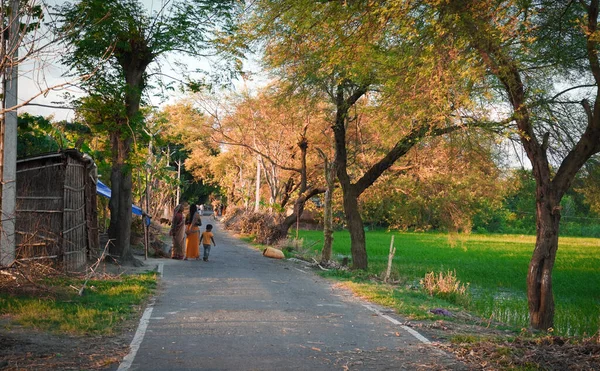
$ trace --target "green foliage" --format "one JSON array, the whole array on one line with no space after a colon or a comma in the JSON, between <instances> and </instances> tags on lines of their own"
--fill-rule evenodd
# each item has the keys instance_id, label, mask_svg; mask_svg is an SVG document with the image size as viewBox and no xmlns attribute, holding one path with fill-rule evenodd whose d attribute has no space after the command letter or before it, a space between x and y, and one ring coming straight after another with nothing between
<instances>
[{"instance_id":1,"label":"green foliage","mask_svg":"<svg viewBox=\"0 0 600 371\"><path fill-rule=\"evenodd\" d=\"M54 128L49 120L39 116L32 116L28 113L24 113L18 117L17 138L17 157L20 158L37 154L57 151L63 147L64 143L61 133Z\"/></svg>"},{"instance_id":2,"label":"green foliage","mask_svg":"<svg viewBox=\"0 0 600 371\"><path fill-rule=\"evenodd\" d=\"M24 113L18 116L17 141L17 157L20 158L45 153L58 151L62 149L73 148L77 146L82 152L90 153L89 144L92 138L92 134L88 126L75 122L69 123L65 121L55 122L50 119L39 116L33 116L27 113Z\"/></svg>"},{"instance_id":3,"label":"green foliage","mask_svg":"<svg viewBox=\"0 0 600 371\"><path fill-rule=\"evenodd\" d=\"M506 194L500 208L492 207L479 209L473 219L473 230L478 233L484 233L535 234L536 220L535 182L530 170L513 170L508 181L503 183L507 185ZM600 237L600 228L598 224L600 220L600 215L590 210L589 196L588 191L594 187L582 179L576 178L574 187L567 191L561 202L561 224L559 232L561 236Z\"/></svg>"},{"instance_id":4,"label":"green foliage","mask_svg":"<svg viewBox=\"0 0 600 371\"><path fill-rule=\"evenodd\" d=\"M25 23L21 22L20 25L20 31L22 35L26 35L38 30L44 18L44 10L41 4L27 0L19 0L19 17L22 21L26 21ZM9 19L11 11L10 0L2 0L2 9L4 13L2 16L2 20L7 23ZM6 24L3 24L1 29L5 30L10 26ZM25 40L26 36L22 39Z\"/></svg>"},{"instance_id":5,"label":"green foliage","mask_svg":"<svg viewBox=\"0 0 600 371\"><path fill-rule=\"evenodd\" d=\"M392 272L399 284L396 290L403 292L408 288L418 287L419 281L429 272L445 272L449 270L456 272L455 278L465 285L469 284L469 302L452 300L485 318L489 318L518 327L528 327L528 313L526 297L526 279L528 266L535 242L535 236L487 235L449 235L433 233L394 233L396 250ZM553 277L553 289L556 302L555 331L563 335L590 335L596 332L600 325L600 318L596 298L600 296L600 272L596 268L600 263L600 245L597 239L560 237L560 253L557 257ZM369 271L361 273L363 281L374 276L380 277L387 268L391 232L367 231L366 236L369 264ZM349 232L344 231L334 233L333 257L338 260L350 254ZM312 244L323 239L322 233L317 231L299 231L305 246L312 246L316 250L321 249L321 244ZM354 277L355 272L343 272L336 275L346 278ZM446 307L442 303L437 307Z\"/></svg>"},{"instance_id":6,"label":"green foliage","mask_svg":"<svg viewBox=\"0 0 600 371\"><path fill-rule=\"evenodd\" d=\"M574 187L577 192L583 194L585 197L585 202L595 214L600 216L600 156L594 156L586 165L585 170L579 182L574 183Z\"/></svg>"},{"instance_id":7,"label":"green foliage","mask_svg":"<svg viewBox=\"0 0 600 371\"><path fill-rule=\"evenodd\" d=\"M515 192L505 200L505 208L510 212L509 219L516 230L535 231L535 217L536 203L535 199L536 191L536 183L530 170L518 170L514 172L512 179L515 185Z\"/></svg>"},{"instance_id":8,"label":"green foliage","mask_svg":"<svg viewBox=\"0 0 600 371\"><path fill-rule=\"evenodd\" d=\"M134 314L136 307L143 303L156 288L156 273L149 273L140 275L130 275L113 279L88 281L83 296L79 296L77 291L71 287L82 287L84 280L78 279L47 279L45 285L51 287L51 295L46 295L42 300L36 296L13 296L5 294L0 294L0 314L9 315L21 325L38 329L60 333L79 334L112 334L116 332L120 323Z\"/></svg>"},{"instance_id":9,"label":"green foliage","mask_svg":"<svg viewBox=\"0 0 600 371\"><path fill-rule=\"evenodd\" d=\"M451 170L447 172L440 168L429 173L425 170L417 169L413 172L406 174L383 176L381 180L363 195L361 206L365 224L410 230L439 230L462 231L470 232L477 218L482 218L482 212L497 213L501 205L505 182L490 175L478 171L459 173Z\"/></svg>"}]
</instances>

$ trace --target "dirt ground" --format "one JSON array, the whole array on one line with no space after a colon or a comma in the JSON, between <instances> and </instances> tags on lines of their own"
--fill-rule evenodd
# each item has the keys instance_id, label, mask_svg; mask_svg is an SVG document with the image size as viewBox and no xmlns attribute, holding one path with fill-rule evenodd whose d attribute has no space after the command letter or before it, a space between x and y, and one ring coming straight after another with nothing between
<instances>
[{"instance_id":1,"label":"dirt ground","mask_svg":"<svg viewBox=\"0 0 600 371\"><path fill-rule=\"evenodd\" d=\"M123 358L127 354L130 341L137 326L137 320L125 325L123 334L112 337L79 337L50 334L20 327L10 323L10 318L1 318L0 323L2 330L0 337L0 370L46 370L50 369L63 370L92 370L115 369Z\"/></svg>"},{"instance_id":2,"label":"dirt ground","mask_svg":"<svg viewBox=\"0 0 600 371\"><path fill-rule=\"evenodd\" d=\"M574 340L550 336L540 338L516 337L514 333L495 329L484 321L479 322L470 315L452 314L453 318L448 320L428 321L411 321L403 324L415 329L434 342L433 346L452 354L467 365L470 370L532 369L549 370L600 370L600 342L597 336L583 341L575 342ZM35 370L46 369L69 370L115 370L128 351L129 345L135 333L143 308L140 307L136 317L126 321L121 327L122 331L115 336L68 336L51 334L21 327L12 323L8 316L0 317L0 370ZM119 266L112 264L105 264L96 270L102 274L113 275L137 273L155 269L156 258L142 266ZM462 343L451 343L450 339L458 335L466 341ZM21 290L30 290L26 281L20 283ZM468 339L481 339L483 337L496 340L474 342ZM2 281L4 275L0 275L0 290L3 290ZM142 262L143 257L138 257Z\"/></svg>"}]
</instances>

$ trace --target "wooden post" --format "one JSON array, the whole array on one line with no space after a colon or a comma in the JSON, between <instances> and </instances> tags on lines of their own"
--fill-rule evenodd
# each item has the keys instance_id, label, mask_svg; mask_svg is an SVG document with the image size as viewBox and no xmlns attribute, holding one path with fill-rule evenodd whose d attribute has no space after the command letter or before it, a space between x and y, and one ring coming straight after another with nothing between
<instances>
[{"instance_id":1,"label":"wooden post","mask_svg":"<svg viewBox=\"0 0 600 371\"><path fill-rule=\"evenodd\" d=\"M148 258L148 254L149 236L147 222L147 220L148 216L144 215L142 215L142 219L144 231L144 236L145 256L145 260L149 259Z\"/></svg>"},{"instance_id":2,"label":"wooden post","mask_svg":"<svg viewBox=\"0 0 600 371\"><path fill-rule=\"evenodd\" d=\"M146 211L142 213L142 219L144 230L144 236L145 256L145 260L149 259L148 258L149 234L149 223L147 223L150 217L147 213L150 213L149 206L149 179L148 175L149 169L149 163L145 173L145 203Z\"/></svg>"},{"instance_id":3,"label":"wooden post","mask_svg":"<svg viewBox=\"0 0 600 371\"><path fill-rule=\"evenodd\" d=\"M180 191L181 173L181 168L182 162L183 161L179 160L177 162L178 168L177 177L178 183L177 181L176 198L176 206L179 205L180 201Z\"/></svg>"},{"instance_id":4,"label":"wooden post","mask_svg":"<svg viewBox=\"0 0 600 371\"><path fill-rule=\"evenodd\" d=\"M261 161L260 163L261 156L257 154L256 165L257 169L256 173L255 192L255 199L254 212L257 213L260 211L260 199L261 177Z\"/></svg>"},{"instance_id":5,"label":"wooden post","mask_svg":"<svg viewBox=\"0 0 600 371\"><path fill-rule=\"evenodd\" d=\"M394 235L392 235L390 246L390 249L388 257L388 262L386 274L383 282L387 282L389 278L391 271L392 263L394 255L396 250L394 246Z\"/></svg>"}]
</instances>

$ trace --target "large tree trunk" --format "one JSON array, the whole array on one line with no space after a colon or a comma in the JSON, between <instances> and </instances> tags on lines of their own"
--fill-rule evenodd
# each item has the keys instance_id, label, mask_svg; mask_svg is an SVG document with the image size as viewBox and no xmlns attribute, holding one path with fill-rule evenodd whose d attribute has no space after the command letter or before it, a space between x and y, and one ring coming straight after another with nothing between
<instances>
[{"instance_id":1,"label":"large tree trunk","mask_svg":"<svg viewBox=\"0 0 600 371\"><path fill-rule=\"evenodd\" d=\"M342 190L344 212L351 239L352 268L364 270L368 269L368 263L365 238L362 220L358 208L358 198L360 194L353 191L353 186L347 169L348 159L346 144L346 127L348 119L348 110L368 91L366 86L358 88L349 97L345 97L345 91L344 86L338 85L335 99L336 109L336 117L333 127L335 143L335 165L337 174Z\"/></svg>"},{"instance_id":2,"label":"large tree trunk","mask_svg":"<svg viewBox=\"0 0 600 371\"><path fill-rule=\"evenodd\" d=\"M529 265L529 269L527 279L529 314L530 314L530 323L533 328L545 331L553 327L554 307L554 302L552 288L552 272L557 252L558 245L560 213L558 208L559 204L550 200L542 199L538 199L537 204L537 231L535 248ZM541 194L541 187L538 186L538 194Z\"/></svg>"},{"instance_id":3,"label":"large tree trunk","mask_svg":"<svg viewBox=\"0 0 600 371\"><path fill-rule=\"evenodd\" d=\"M113 242L109 250L112 256L119 257L124 261L129 261L134 259L130 249L130 243L132 212L132 176L130 167L126 163L130 149L131 139L123 139L118 131L111 134L111 143L113 147L113 161L111 173L111 198L109 204L111 215L110 223L108 233L110 238Z\"/></svg>"},{"instance_id":4,"label":"large tree trunk","mask_svg":"<svg viewBox=\"0 0 600 371\"><path fill-rule=\"evenodd\" d=\"M356 195L352 192L344 191L343 200L345 214L351 239L352 269L357 269L366 270L368 266L365 235L364 230L364 225L359 211L358 200L358 195Z\"/></svg>"},{"instance_id":5,"label":"large tree trunk","mask_svg":"<svg viewBox=\"0 0 600 371\"><path fill-rule=\"evenodd\" d=\"M126 118L127 122L121 124L118 130L111 133L111 143L113 147L113 165L111 175L111 190L112 194L110 203L111 217L109 232L109 237L114 239L114 254L120 256L123 262L131 262L138 264L131 251L130 246L132 214L132 174L131 167L128 163L133 139L132 127L141 120L139 113L141 98L141 93L145 85L143 77L144 71L151 59L145 61L139 59L139 55L126 53L127 57L122 57L120 62L125 72L126 87L125 98Z\"/></svg>"}]
</instances>

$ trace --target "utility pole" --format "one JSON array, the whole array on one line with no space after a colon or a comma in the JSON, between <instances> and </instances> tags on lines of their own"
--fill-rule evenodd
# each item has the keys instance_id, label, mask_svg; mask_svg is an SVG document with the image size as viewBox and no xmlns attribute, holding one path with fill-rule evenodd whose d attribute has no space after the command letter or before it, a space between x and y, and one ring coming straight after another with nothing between
<instances>
[{"instance_id":1,"label":"utility pole","mask_svg":"<svg viewBox=\"0 0 600 371\"><path fill-rule=\"evenodd\" d=\"M261 160L260 162L261 156L257 154L256 163L257 170L256 172L255 193L255 201L254 212L259 212L260 210L260 198L261 176Z\"/></svg>"},{"instance_id":2,"label":"utility pole","mask_svg":"<svg viewBox=\"0 0 600 371\"><path fill-rule=\"evenodd\" d=\"M3 120L0 132L0 151L1 155L0 168L0 175L2 191L1 219L2 231L0 238L0 266L8 266L15 260L15 233L16 211L16 163L17 141L17 112L16 107L18 103L17 98L18 73L19 15L19 0L10 0L10 13L8 25L8 46L2 45L2 48L6 48L3 54L5 66L3 84L4 99L3 103Z\"/></svg>"},{"instance_id":3,"label":"utility pole","mask_svg":"<svg viewBox=\"0 0 600 371\"><path fill-rule=\"evenodd\" d=\"M180 190L181 174L181 170L182 162L180 159L178 160L177 161L178 168L177 173L177 181L176 200L176 205L179 205L180 201Z\"/></svg>"}]
</instances>

